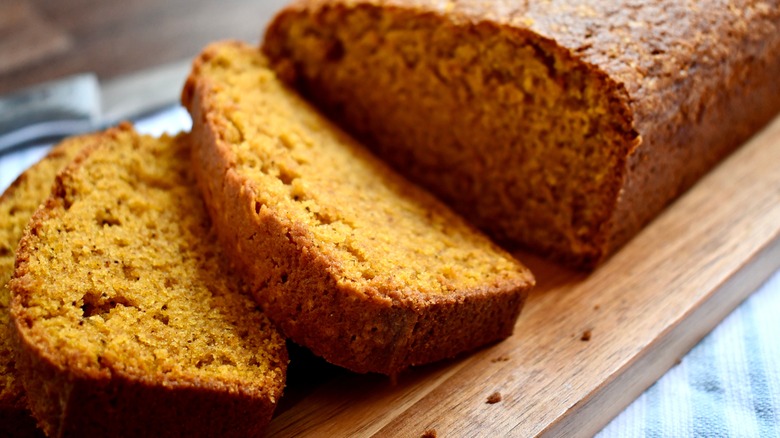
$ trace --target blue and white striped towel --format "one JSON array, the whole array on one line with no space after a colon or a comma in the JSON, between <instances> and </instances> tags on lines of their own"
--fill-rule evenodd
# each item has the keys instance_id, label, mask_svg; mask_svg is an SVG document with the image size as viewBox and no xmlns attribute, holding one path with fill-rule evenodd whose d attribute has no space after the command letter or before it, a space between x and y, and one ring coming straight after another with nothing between
<instances>
[{"instance_id":1,"label":"blue and white striped towel","mask_svg":"<svg viewBox=\"0 0 780 438\"><path fill-rule=\"evenodd\" d=\"M643 394L600 432L598 438L630 437L780 437L780 270L686 356L683 360ZM190 129L190 117L182 108L176 107L135 123L138 131L156 135ZM4 190L22 171L42 157L48 149L48 144L0 157L0 191Z\"/></svg>"},{"instance_id":2,"label":"blue and white striped towel","mask_svg":"<svg viewBox=\"0 0 780 438\"><path fill-rule=\"evenodd\" d=\"M673 368L617 417L599 433L598 438L632 437L780 437L780 272L776 272L763 286L739 307L684 357L680 364Z\"/></svg>"},{"instance_id":3,"label":"blue and white striped towel","mask_svg":"<svg viewBox=\"0 0 780 438\"><path fill-rule=\"evenodd\" d=\"M183 131L188 131L191 126L191 120L189 115L183 107L175 106L138 121L134 123L137 131L148 134L158 136L164 133L174 134ZM43 144L14 152L0 157L0 194L4 191L24 170L41 159L51 148L52 144Z\"/></svg>"}]
</instances>

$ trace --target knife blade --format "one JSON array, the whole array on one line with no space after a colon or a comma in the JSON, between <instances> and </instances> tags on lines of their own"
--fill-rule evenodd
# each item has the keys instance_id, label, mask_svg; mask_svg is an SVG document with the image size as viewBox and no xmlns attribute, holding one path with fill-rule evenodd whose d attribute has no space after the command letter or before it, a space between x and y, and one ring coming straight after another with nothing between
<instances>
[{"instance_id":1,"label":"knife blade","mask_svg":"<svg viewBox=\"0 0 780 438\"><path fill-rule=\"evenodd\" d=\"M99 83L96 75L90 73L78 74L18 91L0 98L0 154L45 141L54 141L67 136L105 128L124 120L133 120L179 102L181 90L190 69L191 61L187 60L164 65Z\"/></svg>"}]
</instances>

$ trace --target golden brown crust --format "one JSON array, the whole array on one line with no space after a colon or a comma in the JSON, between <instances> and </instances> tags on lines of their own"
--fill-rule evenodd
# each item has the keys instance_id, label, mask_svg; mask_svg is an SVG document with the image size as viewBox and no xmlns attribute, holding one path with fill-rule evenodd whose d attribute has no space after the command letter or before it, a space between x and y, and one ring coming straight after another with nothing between
<instances>
[{"instance_id":1,"label":"golden brown crust","mask_svg":"<svg viewBox=\"0 0 780 438\"><path fill-rule=\"evenodd\" d=\"M68 140L53 148L42 160L20 175L6 190L0 197L0 221L2 225L0 232L0 375L0 380L3 385L0 389L0 436L18 437L27 436L41 436L42 432L37 427L27 408L27 402L21 382L16 378L15 361L10 338L8 309L6 305L10 298L10 292L6 286L13 273L13 261L18 243L23 234L24 228L37 207L45 200L49 193L57 172L68 163L83 145L83 140Z\"/></svg>"},{"instance_id":2,"label":"golden brown crust","mask_svg":"<svg viewBox=\"0 0 780 438\"><path fill-rule=\"evenodd\" d=\"M345 89L359 89L354 82L338 90L336 99L327 90L337 90L332 77L301 67L302 60L290 48L303 43L287 33L291 22L309 20L326 35L336 23L323 18L328 14L341 15L340 23L353 23L358 11L366 11L367 16L387 18L395 14L429 20L426 25L439 28L440 36L452 26L465 34L500 35L537 48L556 59L553 67L558 68L562 60L569 59L594 78L602 77L600 88L615 104L607 115L625 126L623 143L603 147L615 147L620 159L614 161L609 184L589 199L603 198L582 247L549 246L545 239L522 235L508 236L510 241L532 247L579 266L594 267L618 249L668 204L727 154L743 142L780 110L780 86L775 79L780 72L780 5L776 2L741 1L729 8L718 7L707 1L681 3L672 1L648 2L631 1L611 2L555 0L548 2L518 2L509 0L441 2L429 0L300 0L280 13L269 28L263 47L287 79L297 80L302 89L335 114L341 114L341 99L359 104L361 89L351 96ZM412 174L450 202L457 203L457 197L423 175ZM377 18L374 29L360 29L368 40L382 41L381 18ZM356 128L376 142L379 122ZM364 123L347 111L342 121L348 128ZM524 214L523 209L514 204L495 218ZM476 214L471 218L490 229L490 222ZM513 172L498 167L485 172ZM379 146L379 150L392 160L398 160ZM503 230L490 230L501 239ZM377 42L376 51L381 51L386 45ZM409 70L397 75L408 79ZM354 74L348 78L375 76ZM388 103L398 97L387 95ZM401 131L409 126L392 126ZM343 54L335 49L336 59Z\"/></svg>"},{"instance_id":3,"label":"golden brown crust","mask_svg":"<svg viewBox=\"0 0 780 438\"><path fill-rule=\"evenodd\" d=\"M243 47L236 43L209 46L196 61L183 94L183 103L190 110L193 120L194 161L199 182L212 218L220 232L221 242L233 259L238 261L260 304L286 335L331 362L358 372L376 372L393 375L413 365L426 363L448 357L509 336L533 279L524 267L503 283L486 284L480 289L463 290L447 295L430 295L410 290L399 290L391 285L374 287L338 282L338 262L321 251L306 225L285 218L284 213L257 202L257 188L252 181L235 168L237 158L227 137L232 128L221 114L219 92L224 86L203 73L203 67L226 46Z\"/></svg>"},{"instance_id":4,"label":"golden brown crust","mask_svg":"<svg viewBox=\"0 0 780 438\"><path fill-rule=\"evenodd\" d=\"M120 356L99 348L94 352L68 345L66 338L55 339L41 323L43 297L41 281L31 267L38 254L39 236L46 232L47 223L65 217L74 201L76 176L95 154L115 152L123 146L134 149L142 143L156 140L140 138L128 123L99 134L96 142L86 145L77 158L58 176L51 195L43 207L36 212L19 246L15 275L11 285L12 293L11 312L13 325L12 334L18 353L18 369L30 402L30 407L48 436L259 436L269 421L284 385L283 375L287 360L284 342L269 325L254 327L235 326L236 337L248 338L256 335L240 332L244 330L269 330L267 347L277 349L267 354L273 355L274 375L250 381L226 372L224 378L190 372L189 368L163 371L145 358ZM214 300L230 307L241 300L230 298L238 289L234 285L230 292L209 292L224 297ZM86 304L74 303L84 314L78 326L91 325ZM202 246L206 259L219 260L206 241ZM108 342L120 342L129 334L117 332L110 336ZM129 338L142 339L144 333L131 333ZM205 212L190 211L195 218L205 216ZM184 183L172 176L173 188ZM172 142L187 141L182 137L163 141ZM171 306L179 305L175 298L170 300ZM84 339L95 336L85 331ZM245 306L245 311L254 312L254 308ZM76 329L65 325L63 331ZM188 350L196 351L194 342ZM215 316L222 310L213 308ZM214 283L215 290L224 286ZM64 303L65 313L70 303Z\"/></svg>"},{"instance_id":5,"label":"golden brown crust","mask_svg":"<svg viewBox=\"0 0 780 438\"><path fill-rule=\"evenodd\" d=\"M72 373L45 356L56 356L57 352L43 352L25 338L15 338L20 348L19 370L30 398L31 408L48 436L220 436L260 436L270 418L276 405L265 398L242 398L222 388L210 388L202 382L190 382L180 386L173 382L163 385L158 382L146 382L135 379L90 373ZM19 329L12 333L19 337Z\"/></svg>"}]
</instances>

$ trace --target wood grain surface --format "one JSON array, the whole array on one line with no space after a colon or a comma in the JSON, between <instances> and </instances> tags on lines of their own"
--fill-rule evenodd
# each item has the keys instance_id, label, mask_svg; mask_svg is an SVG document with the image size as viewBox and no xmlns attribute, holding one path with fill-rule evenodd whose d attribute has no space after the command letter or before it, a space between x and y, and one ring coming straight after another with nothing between
<instances>
[{"instance_id":1,"label":"wood grain surface","mask_svg":"<svg viewBox=\"0 0 780 438\"><path fill-rule=\"evenodd\" d=\"M222 39L238 39L258 44L264 27L276 11L286 4L287 0L13 0L0 0L0 93L81 72L96 72L100 79L107 79L167 63L194 58L207 43Z\"/></svg>"},{"instance_id":2,"label":"wood grain surface","mask_svg":"<svg viewBox=\"0 0 780 438\"><path fill-rule=\"evenodd\" d=\"M290 390L272 423L268 436L384 436L419 437L434 430L437 437L560 436L590 436L600 429L680 359L693 346L780 266L780 117L681 198L609 262L591 275L571 272L526 255L519 255L536 273L539 285L529 300L511 338L467 356L406 372L395 384L382 377L334 371L316 360L289 375ZM318 385L310 383L319 375L326 375Z\"/></svg>"}]
</instances>

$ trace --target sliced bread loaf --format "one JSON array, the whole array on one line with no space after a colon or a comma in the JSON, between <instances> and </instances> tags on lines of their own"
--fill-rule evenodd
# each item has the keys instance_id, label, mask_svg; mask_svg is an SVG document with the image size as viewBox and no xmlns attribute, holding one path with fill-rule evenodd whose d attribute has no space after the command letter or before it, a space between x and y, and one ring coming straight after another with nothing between
<instances>
[{"instance_id":1,"label":"sliced bread loaf","mask_svg":"<svg viewBox=\"0 0 780 438\"><path fill-rule=\"evenodd\" d=\"M37 436L42 434L35 426L35 421L30 415L21 382L16 378L15 363L9 332L9 311L10 291L7 285L13 274L16 249L26 226L33 214L49 195L57 173L70 162L90 137L64 141L38 163L19 176L0 198L0 436L11 437Z\"/></svg>"},{"instance_id":2,"label":"sliced bread loaf","mask_svg":"<svg viewBox=\"0 0 780 438\"><path fill-rule=\"evenodd\" d=\"M194 160L199 183L225 249L238 262L258 301L286 335L331 362L359 372L395 374L408 367L456 355L510 335L526 294L535 281L529 271L430 195L402 178L327 120L278 80L258 50L236 42L211 45L197 59L182 96L193 117Z\"/></svg>"},{"instance_id":3,"label":"sliced bread loaf","mask_svg":"<svg viewBox=\"0 0 780 438\"><path fill-rule=\"evenodd\" d=\"M257 436L267 424L284 385L287 356L283 339L231 274L212 235L211 225L190 171L190 146L185 136L157 139L136 134L129 125L100 134L58 177L52 195L33 218L18 248L15 274L10 284L12 331L18 354L17 369L23 382L31 409L46 433L53 436Z\"/></svg>"},{"instance_id":4,"label":"sliced bread loaf","mask_svg":"<svg viewBox=\"0 0 780 438\"><path fill-rule=\"evenodd\" d=\"M708 1L659 1L371 0L302 0L292 3L270 24L263 49L283 76L408 177L440 196L452 207L505 244L526 246L577 266L594 267L607 258L678 195L780 111L780 3L776 1L743 0L728 7Z\"/></svg>"}]
</instances>

